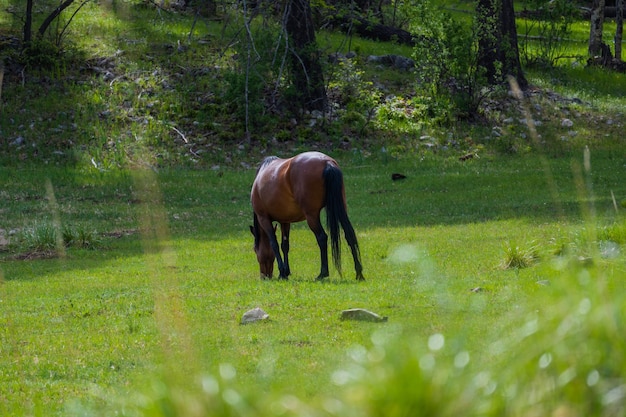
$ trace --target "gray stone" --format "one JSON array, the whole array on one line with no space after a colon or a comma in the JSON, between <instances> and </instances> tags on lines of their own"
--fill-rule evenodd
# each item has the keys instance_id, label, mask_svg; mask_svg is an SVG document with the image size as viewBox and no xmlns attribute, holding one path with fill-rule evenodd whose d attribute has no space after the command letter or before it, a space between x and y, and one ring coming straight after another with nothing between
<instances>
[{"instance_id":1,"label":"gray stone","mask_svg":"<svg viewBox=\"0 0 626 417\"><path fill-rule=\"evenodd\" d=\"M382 317L375 313L365 309L359 308L355 308L353 309L343 310L341 314L341 320L369 321L372 322L386 322L388 319L388 317Z\"/></svg>"},{"instance_id":2,"label":"gray stone","mask_svg":"<svg viewBox=\"0 0 626 417\"><path fill-rule=\"evenodd\" d=\"M269 319L269 315L262 309L257 307L244 313L241 320L241 324L247 324L259 321L263 321Z\"/></svg>"}]
</instances>

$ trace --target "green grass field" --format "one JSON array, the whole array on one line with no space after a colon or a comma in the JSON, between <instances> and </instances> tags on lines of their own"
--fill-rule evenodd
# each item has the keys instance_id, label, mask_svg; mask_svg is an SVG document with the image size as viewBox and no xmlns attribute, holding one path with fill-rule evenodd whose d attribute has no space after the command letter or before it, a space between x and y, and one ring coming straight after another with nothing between
<instances>
[{"instance_id":1,"label":"green grass field","mask_svg":"<svg viewBox=\"0 0 626 417\"><path fill-rule=\"evenodd\" d=\"M626 351L624 340L626 309L626 193L623 131L626 79L622 74L584 66L588 22L576 21L563 54L576 57L557 61L557 68L526 68L533 90L522 103L497 96L485 106L484 120L441 125L415 117L415 74L379 68L364 62L368 54L413 54L412 48L321 31L317 38L324 53L358 51L355 67L329 69L329 84L350 95L396 95L378 106L390 117L384 126L363 125L365 116L324 126L322 136L301 121L295 138L292 126L261 119L265 127L250 144L243 139L240 94L231 87L244 78L236 57L245 42L236 43L242 16L223 12L219 21L200 19L189 37L194 17L133 1L88 2L68 28L64 56L41 54L53 63L46 71L6 72L1 92L0 143L0 416L335 416L339 417L410 416L622 416L626 414ZM319 270L318 247L304 223L293 227L290 258L293 275L289 281L261 281L252 245L249 193L258 159L269 152L285 156L312 147L330 149L344 170L349 212L360 242L366 282L355 282L349 254L344 246L343 278L333 269L327 283L314 282ZM0 0L0 35L19 36L23 5L12 0ZM342 309L362 307L389 318L385 324L339 320ZM259 306L271 315L267 322L239 325L242 313ZM253 34L260 46L271 42L260 23ZM469 9L471 2L453 2L449 9ZM45 17L45 6L35 14L36 25ZM605 39L612 38L613 24L606 23ZM391 181L393 172L407 175L403 181ZM528 132L527 121L534 122L537 132ZM590 149L589 165L585 165L584 148Z\"/></svg>"},{"instance_id":2,"label":"green grass field","mask_svg":"<svg viewBox=\"0 0 626 417\"><path fill-rule=\"evenodd\" d=\"M4 202L0 230L14 230L13 241L0 255L2 321L0 367L0 414L7 415L97 414L176 415L150 408L166 400L181 415L188 415L190 405L177 396L183 394L202 402L211 396L198 387L217 384L224 392L217 402L237 413L225 392L252 399L259 415L266 415L289 394L315 409L336 397L348 402L354 357L371 358L384 341L394 341L389 349L423 349L433 335L444 335L448 348L472 359L467 369L506 369L494 364L494 345L515 335L520 324L535 314L542 321L555 314L570 314L567 301L612 296L607 305L623 300L625 271L623 202L626 192L622 179L624 158L611 152L593 154L591 175L583 174L582 155L546 160L539 157L459 160L440 158L400 161L343 154L336 155L344 168L350 213L360 241L367 282L355 283L348 256L344 256L344 278L333 271L327 284L313 281L319 269L318 251L312 234L300 223L292 233L292 278L286 282L260 280L249 231L251 216L248 194L255 170L129 172L104 174L57 168L0 170ZM93 230L93 249L69 246L61 258L28 250L33 241L22 238L25 230L44 223ZM339 321L341 309L363 307L389 317L388 324ZM238 323L244 311L260 306L270 314L269 322L243 326ZM533 252L530 267L504 270L506 259ZM601 277L608 289L568 278L570 273ZM512 346L500 358L525 357ZM607 256L599 241L617 244ZM404 181L391 181L394 171L408 175ZM397 371L409 365L382 361ZM362 384L374 384L375 370ZM421 381L433 390L438 382ZM585 266L566 267L568 261Z\"/></svg>"}]
</instances>

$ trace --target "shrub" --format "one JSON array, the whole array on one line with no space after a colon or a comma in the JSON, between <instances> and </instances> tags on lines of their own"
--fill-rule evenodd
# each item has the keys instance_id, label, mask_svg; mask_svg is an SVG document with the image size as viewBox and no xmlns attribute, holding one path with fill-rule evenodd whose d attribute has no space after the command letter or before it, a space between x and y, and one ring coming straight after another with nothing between
<instances>
[{"instance_id":1,"label":"shrub","mask_svg":"<svg viewBox=\"0 0 626 417\"><path fill-rule=\"evenodd\" d=\"M486 82L483 71L478 65L478 54L473 27L468 23L454 18L436 2L428 0L421 2L411 7L414 25L411 30L419 36L414 51L414 56L418 70L418 94L427 97L438 97L437 101L429 101L433 105L427 110L432 114L435 121L446 121L458 118L472 118L476 116L480 104L488 92L485 88ZM441 105L438 101L443 101L446 105ZM426 99L422 103L430 103Z\"/></svg>"},{"instance_id":2,"label":"shrub","mask_svg":"<svg viewBox=\"0 0 626 417\"><path fill-rule=\"evenodd\" d=\"M523 27L524 33L519 38L521 58L526 65L538 65L554 67L559 59L563 58L566 45L564 41L571 33L571 26L578 12L578 6L569 0L524 0L522 8L527 15Z\"/></svg>"}]
</instances>

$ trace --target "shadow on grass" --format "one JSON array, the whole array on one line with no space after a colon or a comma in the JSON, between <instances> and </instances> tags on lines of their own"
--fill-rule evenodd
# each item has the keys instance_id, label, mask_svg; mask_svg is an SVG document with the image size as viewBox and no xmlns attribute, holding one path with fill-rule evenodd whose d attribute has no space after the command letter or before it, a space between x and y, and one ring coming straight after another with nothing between
<instances>
[{"instance_id":1,"label":"shadow on grass","mask_svg":"<svg viewBox=\"0 0 626 417\"><path fill-rule=\"evenodd\" d=\"M350 217L358 235L370 228L447 226L523 218L538 223L582 223L591 210L600 217L614 216L614 197L619 201L626 199L626 186L622 178L624 160L599 153L587 178L577 177L579 162L576 157L548 160L549 173L539 157L484 159L462 162L438 159L382 163L375 160L364 164L343 163ZM143 194L131 173L100 173L58 168L0 170L3 203L0 229L8 230L26 228L40 221L57 221L65 225L87 224L104 237L105 245L92 254L71 250L68 259L36 261L38 265L55 265L59 268L81 268L81 258L90 259L84 264L92 267L109 252L118 257L141 255L148 241L187 239L199 241L221 241L225 239L238 239L246 234L252 217L248 192L256 171L212 171L172 170L150 175L154 180L152 194ZM47 177L53 186L57 207L51 204L43 186ZM251 276L257 276L256 262L250 249ZM151 222L155 230L146 232L141 224ZM123 236L123 230L137 230L137 236ZM394 181L391 174L400 172L406 179ZM12 254L2 255L5 265ZM20 279L7 273L5 279ZM310 258L318 261L318 253ZM295 227L307 229L304 224Z\"/></svg>"}]
</instances>

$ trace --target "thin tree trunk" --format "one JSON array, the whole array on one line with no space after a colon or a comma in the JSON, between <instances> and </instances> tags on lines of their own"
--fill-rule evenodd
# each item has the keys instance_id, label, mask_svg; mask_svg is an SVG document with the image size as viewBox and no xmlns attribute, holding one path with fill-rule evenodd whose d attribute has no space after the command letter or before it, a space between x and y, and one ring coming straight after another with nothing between
<instances>
[{"instance_id":1,"label":"thin tree trunk","mask_svg":"<svg viewBox=\"0 0 626 417\"><path fill-rule=\"evenodd\" d=\"M33 0L27 0L26 7L26 13L24 27L23 41L25 45L31 42L32 36L32 16Z\"/></svg>"},{"instance_id":2,"label":"thin tree trunk","mask_svg":"<svg viewBox=\"0 0 626 417\"><path fill-rule=\"evenodd\" d=\"M528 83L523 72L519 56L518 40L516 27L514 5L513 0L503 0L501 13L503 60L504 62L505 76L511 76L515 78L520 88L524 90L528 87Z\"/></svg>"},{"instance_id":3,"label":"thin tree trunk","mask_svg":"<svg viewBox=\"0 0 626 417\"><path fill-rule=\"evenodd\" d=\"M602 34L604 19L605 0L593 0L590 23L589 53L592 60L602 56Z\"/></svg>"},{"instance_id":4,"label":"thin tree trunk","mask_svg":"<svg viewBox=\"0 0 626 417\"><path fill-rule=\"evenodd\" d=\"M614 44L615 50L615 60L619 62L622 60L621 53L622 53L623 23L623 0L616 0L616 23L615 46Z\"/></svg>"}]
</instances>

